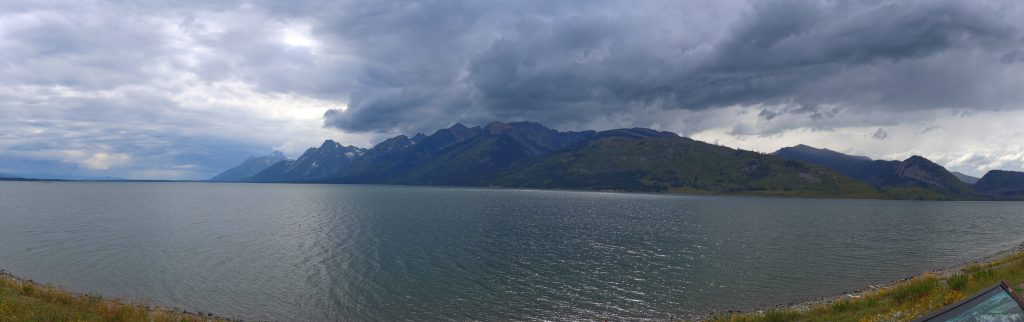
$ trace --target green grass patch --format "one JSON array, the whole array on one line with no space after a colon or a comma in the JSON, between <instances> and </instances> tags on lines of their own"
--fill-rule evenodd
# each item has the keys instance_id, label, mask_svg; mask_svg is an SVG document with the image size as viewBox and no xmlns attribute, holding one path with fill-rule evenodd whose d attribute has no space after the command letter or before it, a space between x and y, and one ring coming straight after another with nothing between
<instances>
[{"instance_id":1,"label":"green grass patch","mask_svg":"<svg viewBox=\"0 0 1024 322\"><path fill-rule=\"evenodd\" d=\"M947 284L951 290L958 291L963 291L967 286L970 280L969 281L970 276L965 274L955 274L947 279Z\"/></svg>"},{"instance_id":2,"label":"green grass patch","mask_svg":"<svg viewBox=\"0 0 1024 322\"><path fill-rule=\"evenodd\" d=\"M222 321L218 319L171 311L166 309L151 308L116 300L104 299L100 296L76 294L18 279L5 274L0 274L0 322L13 321L109 321L142 322L199 321Z\"/></svg>"}]
</instances>

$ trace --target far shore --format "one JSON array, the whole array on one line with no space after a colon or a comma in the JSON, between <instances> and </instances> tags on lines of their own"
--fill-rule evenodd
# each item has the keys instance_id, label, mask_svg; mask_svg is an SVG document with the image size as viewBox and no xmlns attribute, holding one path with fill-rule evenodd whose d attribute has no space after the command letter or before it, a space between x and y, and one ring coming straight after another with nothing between
<instances>
[{"instance_id":1,"label":"far shore","mask_svg":"<svg viewBox=\"0 0 1024 322\"><path fill-rule=\"evenodd\" d=\"M6 181L13 182L56 182L73 183L77 182L92 183L200 183L223 184L269 184L330 185L375 186L413 187L428 188L456 188L479 189L511 190L559 191L582 192L618 193L665 195L700 196L726 196L772 198L797 199L825 199L860 200L915 201L1024 201L1020 198L1002 198L979 196L972 198L902 198L891 196L881 196L850 194L838 194L801 193L790 191L762 190L740 191L717 191L682 189L656 190L587 189L532 188L528 187L482 186L417 185L397 184L359 183L344 183L325 181L287 182L244 182L200 180L130 180L126 179L108 180L75 180L20 178L0 178L0 182Z\"/></svg>"}]
</instances>

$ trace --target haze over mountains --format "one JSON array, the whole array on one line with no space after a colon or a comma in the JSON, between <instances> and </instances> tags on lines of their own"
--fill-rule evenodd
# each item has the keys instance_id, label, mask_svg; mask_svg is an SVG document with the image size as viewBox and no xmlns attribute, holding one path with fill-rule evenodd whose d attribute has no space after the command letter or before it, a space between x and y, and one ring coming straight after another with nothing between
<instances>
[{"instance_id":1,"label":"haze over mountains","mask_svg":"<svg viewBox=\"0 0 1024 322\"><path fill-rule=\"evenodd\" d=\"M962 173L961 172L953 171L952 174L958 178L960 180L965 183L969 185L973 185L974 184L979 180L979 178Z\"/></svg>"},{"instance_id":2,"label":"haze over mountains","mask_svg":"<svg viewBox=\"0 0 1024 322\"><path fill-rule=\"evenodd\" d=\"M1024 178L1011 171L990 172L973 187L943 167L918 155L902 161L883 161L800 145L765 154L719 146L681 137L673 133L640 128L599 131L559 132L534 122L493 123L483 127L468 127L459 123L430 135L398 136L386 140L369 149L345 146L328 139L320 147L310 148L296 160L286 160L278 153L263 157L254 157L212 179L218 181L272 182L320 182L343 183L519 187L565 189L757 194L912 199L964 199L1013 197L1024 190Z\"/></svg>"},{"instance_id":3,"label":"haze over mountains","mask_svg":"<svg viewBox=\"0 0 1024 322\"><path fill-rule=\"evenodd\" d=\"M212 181L239 181L251 177L277 163L286 160L285 155L278 151L274 151L268 155L262 156L251 156L244 161L239 165L230 169L226 170L210 179Z\"/></svg>"}]
</instances>

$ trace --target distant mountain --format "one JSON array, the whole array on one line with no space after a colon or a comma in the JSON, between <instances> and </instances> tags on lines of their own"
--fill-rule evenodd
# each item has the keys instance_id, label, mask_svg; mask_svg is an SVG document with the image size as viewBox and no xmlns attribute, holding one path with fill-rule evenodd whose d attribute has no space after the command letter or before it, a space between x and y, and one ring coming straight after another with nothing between
<instances>
[{"instance_id":1,"label":"distant mountain","mask_svg":"<svg viewBox=\"0 0 1024 322\"><path fill-rule=\"evenodd\" d=\"M297 182L320 181L335 175L366 153L366 149L359 148L352 146L344 146L332 140L326 140L320 147L307 149L297 160L285 160L277 162L245 180L255 182Z\"/></svg>"},{"instance_id":2,"label":"distant mountain","mask_svg":"<svg viewBox=\"0 0 1024 322\"><path fill-rule=\"evenodd\" d=\"M1001 196L1024 196L1024 172L1009 171L1001 170L992 170L988 172L973 185L975 191L986 194Z\"/></svg>"},{"instance_id":3,"label":"distant mountain","mask_svg":"<svg viewBox=\"0 0 1024 322\"><path fill-rule=\"evenodd\" d=\"M966 184L971 185L975 184L979 179L980 178L975 177L955 171L951 173L958 179Z\"/></svg>"},{"instance_id":4,"label":"distant mountain","mask_svg":"<svg viewBox=\"0 0 1024 322\"><path fill-rule=\"evenodd\" d=\"M319 147L309 149L296 160L282 160L243 180L254 182L319 182L426 185L527 187L561 189L761 194L800 196L910 199L944 199L976 197L969 186L941 166L917 155L902 161L883 161L800 145L765 154L714 145L682 137L672 133L640 128L597 131L561 132L533 122L494 122L482 127L457 124L429 135L395 136L367 150L327 140Z\"/></svg>"},{"instance_id":5,"label":"distant mountain","mask_svg":"<svg viewBox=\"0 0 1024 322\"><path fill-rule=\"evenodd\" d=\"M212 181L241 181L254 175L281 161L287 160L285 155L278 151L274 151L269 154L264 156L250 156L240 164L217 175L210 179Z\"/></svg>"},{"instance_id":6,"label":"distant mountain","mask_svg":"<svg viewBox=\"0 0 1024 322\"><path fill-rule=\"evenodd\" d=\"M879 196L876 189L828 169L747 151L740 151L683 138L673 133L640 128L601 131L561 132L530 122L493 122L484 127L467 127L461 124L437 131L429 136L418 134L412 138L402 135L386 140L368 151L329 181L347 183L495 186L602 190L733 192L765 193L799 195L836 195Z\"/></svg>"},{"instance_id":7,"label":"distant mountain","mask_svg":"<svg viewBox=\"0 0 1024 322\"><path fill-rule=\"evenodd\" d=\"M537 123L525 122L504 123L494 122L483 128L477 127L469 128L461 124L439 130L430 136L418 135L412 139L400 136L385 141L367 152L366 156L340 172L334 181L352 183L426 184L431 185L487 185L504 171L528 159L565 148L596 132L592 131L580 132L560 132L545 127Z\"/></svg>"},{"instance_id":8,"label":"distant mountain","mask_svg":"<svg viewBox=\"0 0 1024 322\"><path fill-rule=\"evenodd\" d=\"M680 137L670 132L658 132L647 129L624 129L599 132L573 148L546 155L510 172L497 180L498 185L520 187L697 192L765 193L786 195L878 197L878 191L868 185L825 168L749 151L737 150Z\"/></svg>"},{"instance_id":9,"label":"distant mountain","mask_svg":"<svg viewBox=\"0 0 1024 322\"><path fill-rule=\"evenodd\" d=\"M970 186L964 183L943 167L920 156L913 156L903 161L894 161L872 160L866 157L848 155L826 149L819 149L804 145L782 148L772 154L788 159L802 161L820 165L833 169L849 177L866 182L877 187L900 188L918 188L925 189L940 193L966 194L971 192Z\"/></svg>"},{"instance_id":10,"label":"distant mountain","mask_svg":"<svg viewBox=\"0 0 1024 322\"><path fill-rule=\"evenodd\" d=\"M21 179L44 181L122 181L129 179L107 176L94 176L70 174L37 173L21 173L16 175L10 174L16 178Z\"/></svg>"},{"instance_id":11,"label":"distant mountain","mask_svg":"<svg viewBox=\"0 0 1024 322\"><path fill-rule=\"evenodd\" d=\"M771 154L787 159L802 161L820 165L833 169L845 175L868 183L876 186L880 186L892 179L892 167L884 162L877 162L867 157L849 155L827 149L820 149L801 144L793 147L783 148Z\"/></svg>"},{"instance_id":12,"label":"distant mountain","mask_svg":"<svg viewBox=\"0 0 1024 322\"><path fill-rule=\"evenodd\" d=\"M970 186L964 183L943 167L923 157L915 155L903 161L887 161L896 171L897 179L891 182L887 182L888 185L909 187L911 186L951 193L969 193L972 191Z\"/></svg>"}]
</instances>

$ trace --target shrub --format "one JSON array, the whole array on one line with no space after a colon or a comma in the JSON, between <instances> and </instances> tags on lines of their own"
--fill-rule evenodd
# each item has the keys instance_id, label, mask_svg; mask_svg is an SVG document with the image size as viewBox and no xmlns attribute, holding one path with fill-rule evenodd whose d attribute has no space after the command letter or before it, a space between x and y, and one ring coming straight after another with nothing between
<instances>
[{"instance_id":1,"label":"shrub","mask_svg":"<svg viewBox=\"0 0 1024 322\"><path fill-rule=\"evenodd\" d=\"M995 278L997 274L993 269L989 268L985 269L979 270L972 274L972 279L979 281L987 281L991 280Z\"/></svg>"},{"instance_id":2,"label":"shrub","mask_svg":"<svg viewBox=\"0 0 1024 322\"><path fill-rule=\"evenodd\" d=\"M947 281L949 288L956 291L961 291L965 289L968 284L969 280L969 276L965 274L957 274L950 277Z\"/></svg>"},{"instance_id":3,"label":"shrub","mask_svg":"<svg viewBox=\"0 0 1024 322\"><path fill-rule=\"evenodd\" d=\"M919 299L928 295L938 284L937 280L932 276L925 276L913 280L904 286L895 288L892 292L892 298L898 303L903 303L907 301Z\"/></svg>"}]
</instances>

